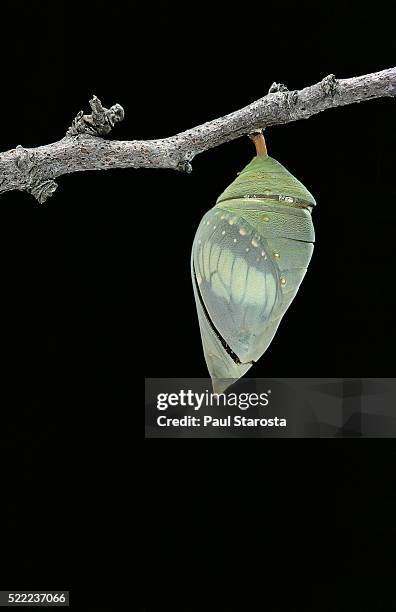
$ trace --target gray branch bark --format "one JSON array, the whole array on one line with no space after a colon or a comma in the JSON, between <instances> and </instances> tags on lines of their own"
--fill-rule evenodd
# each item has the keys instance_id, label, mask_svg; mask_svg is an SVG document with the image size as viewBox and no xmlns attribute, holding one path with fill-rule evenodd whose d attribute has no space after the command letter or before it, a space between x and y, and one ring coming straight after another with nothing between
<instances>
[{"instance_id":1,"label":"gray branch bark","mask_svg":"<svg viewBox=\"0 0 396 612\"><path fill-rule=\"evenodd\" d=\"M263 128L308 118L327 109L381 97L396 97L396 67L374 73L347 79L337 80L332 74L316 84L298 91L289 91L284 85L274 83L266 96L237 111L168 138L144 141L108 141L103 138L125 115L119 103L106 110L95 96L90 102L92 115L84 115L81 110L74 120L65 137L54 143L29 149L20 146L0 154L0 193L15 190L27 191L33 194L41 204L57 189L56 178L65 174L89 170L102 170L116 168L167 168L191 172L191 161L197 154Z\"/></svg>"}]
</instances>

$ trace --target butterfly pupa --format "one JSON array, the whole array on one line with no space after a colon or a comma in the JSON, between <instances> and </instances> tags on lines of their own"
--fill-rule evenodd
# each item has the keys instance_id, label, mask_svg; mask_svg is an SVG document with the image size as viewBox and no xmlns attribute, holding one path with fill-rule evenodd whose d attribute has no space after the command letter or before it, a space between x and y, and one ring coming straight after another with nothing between
<instances>
[{"instance_id":1,"label":"butterfly pupa","mask_svg":"<svg viewBox=\"0 0 396 612\"><path fill-rule=\"evenodd\" d=\"M261 133L255 137L257 154L218 198L215 206L204 215L194 238L191 260L191 273L204 355L215 393L220 393L246 373L268 348L283 316L294 298L305 274L312 255L315 236L311 215L312 208L316 205L314 197L286 168L267 154L264 138Z\"/></svg>"}]
</instances>

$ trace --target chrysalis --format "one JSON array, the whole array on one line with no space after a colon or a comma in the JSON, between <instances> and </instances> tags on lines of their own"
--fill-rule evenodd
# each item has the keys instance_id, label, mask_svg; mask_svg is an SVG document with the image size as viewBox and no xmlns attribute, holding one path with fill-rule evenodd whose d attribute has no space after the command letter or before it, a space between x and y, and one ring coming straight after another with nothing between
<instances>
[{"instance_id":1,"label":"chrysalis","mask_svg":"<svg viewBox=\"0 0 396 612\"><path fill-rule=\"evenodd\" d=\"M311 193L278 162L267 155L264 138L260 133L254 137L258 154L219 197L214 208L207 212L200 223L193 242L191 264L192 279L204 354L215 392L221 392L246 373L268 348L282 318L294 297L306 272L313 251L314 235L311 212L316 203Z\"/></svg>"}]
</instances>

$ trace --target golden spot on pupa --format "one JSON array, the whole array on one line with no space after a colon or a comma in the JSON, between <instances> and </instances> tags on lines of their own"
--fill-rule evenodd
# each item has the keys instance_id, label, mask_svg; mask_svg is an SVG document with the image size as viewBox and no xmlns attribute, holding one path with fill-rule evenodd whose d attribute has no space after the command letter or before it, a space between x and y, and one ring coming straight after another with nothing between
<instances>
[{"instance_id":1,"label":"golden spot on pupa","mask_svg":"<svg viewBox=\"0 0 396 612\"><path fill-rule=\"evenodd\" d=\"M286 284L286 280L283 276L280 281L282 286L285 286Z\"/></svg>"},{"instance_id":2,"label":"golden spot on pupa","mask_svg":"<svg viewBox=\"0 0 396 612\"><path fill-rule=\"evenodd\" d=\"M252 239L251 243L253 247L258 247L258 243L257 240L253 239Z\"/></svg>"},{"instance_id":3,"label":"golden spot on pupa","mask_svg":"<svg viewBox=\"0 0 396 612\"><path fill-rule=\"evenodd\" d=\"M231 225L235 224L235 223L237 219L236 217L231 217L233 218L229 219L228 223Z\"/></svg>"},{"instance_id":4,"label":"golden spot on pupa","mask_svg":"<svg viewBox=\"0 0 396 612\"><path fill-rule=\"evenodd\" d=\"M264 222L269 222L270 220L268 216L264 216L263 219Z\"/></svg>"},{"instance_id":5,"label":"golden spot on pupa","mask_svg":"<svg viewBox=\"0 0 396 612\"><path fill-rule=\"evenodd\" d=\"M280 254L278 252L274 252L274 256L276 259L280 259Z\"/></svg>"},{"instance_id":6,"label":"golden spot on pupa","mask_svg":"<svg viewBox=\"0 0 396 612\"><path fill-rule=\"evenodd\" d=\"M244 228L240 228L239 231L240 235L244 236L244 234L245 236L247 232L246 231Z\"/></svg>"}]
</instances>

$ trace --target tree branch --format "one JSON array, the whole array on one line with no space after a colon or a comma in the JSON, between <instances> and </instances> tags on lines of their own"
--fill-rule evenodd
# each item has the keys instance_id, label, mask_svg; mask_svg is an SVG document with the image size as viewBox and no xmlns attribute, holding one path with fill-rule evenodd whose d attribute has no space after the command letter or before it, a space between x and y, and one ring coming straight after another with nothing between
<instances>
[{"instance_id":1,"label":"tree branch","mask_svg":"<svg viewBox=\"0 0 396 612\"><path fill-rule=\"evenodd\" d=\"M90 102L92 115L85 115L80 111L63 139L51 144L30 149L26 149L20 146L0 154L0 193L15 190L27 191L33 194L41 204L58 188L54 179L64 174L87 170L102 170L114 168L166 168L191 171L191 161L199 153L266 127L308 118L327 109L381 97L396 97L396 67L379 72L353 78L338 80L331 74L318 83L298 91L289 91L284 85L274 83L266 96L239 110L171 137L159 140L139 141L107 141L102 138L124 117L124 112L119 103L106 110L95 96Z\"/></svg>"}]
</instances>

